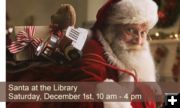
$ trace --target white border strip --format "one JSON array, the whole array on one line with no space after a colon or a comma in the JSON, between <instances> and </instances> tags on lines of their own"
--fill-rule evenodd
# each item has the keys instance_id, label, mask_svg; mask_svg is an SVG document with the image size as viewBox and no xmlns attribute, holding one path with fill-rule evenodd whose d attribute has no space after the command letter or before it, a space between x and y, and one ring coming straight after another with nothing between
<instances>
[{"instance_id":1,"label":"white border strip","mask_svg":"<svg viewBox=\"0 0 180 108\"><path fill-rule=\"evenodd\" d=\"M0 16L0 80L1 82L5 82L6 78L6 74L5 71L6 73L5 69L6 69L5 65L6 67L5 62L6 58L5 57L5 25L6 11L6 4L5 0L0 0L0 8L1 6L0 13L1 13ZM5 102L0 102L0 108L6 108L6 106Z\"/></svg>"},{"instance_id":2,"label":"white border strip","mask_svg":"<svg viewBox=\"0 0 180 108\"><path fill-rule=\"evenodd\" d=\"M6 16L4 15L6 15L5 4L5 0L0 0L0 8L1 6L0 13L1 13L0 16L0 58L1 56L0 61L0 81L3 82L5 81L5 68L6 70L5 63L5 59L6 61L5 54L5 43L6 45L5 40L5 35L6 37L5 32L5 20Z\"/></svg>"}]
</instances>

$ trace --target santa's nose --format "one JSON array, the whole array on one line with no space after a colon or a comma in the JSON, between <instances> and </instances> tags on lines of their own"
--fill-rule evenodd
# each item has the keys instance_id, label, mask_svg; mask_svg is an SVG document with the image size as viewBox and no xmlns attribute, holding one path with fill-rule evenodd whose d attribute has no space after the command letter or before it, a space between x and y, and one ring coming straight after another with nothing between
<instances>
[{"instance_id":1,"label":"santa's nose","mask_svg":"<svg viewBox=\"0 0 180 108\"><path fill-rule=\"evenodd\" d=\"M139 35L141 34L137 35L134 37L132 42L134 43L132 44L142 45L143 43L143 39L141 35Z\"/></svg>"}]
</instances>

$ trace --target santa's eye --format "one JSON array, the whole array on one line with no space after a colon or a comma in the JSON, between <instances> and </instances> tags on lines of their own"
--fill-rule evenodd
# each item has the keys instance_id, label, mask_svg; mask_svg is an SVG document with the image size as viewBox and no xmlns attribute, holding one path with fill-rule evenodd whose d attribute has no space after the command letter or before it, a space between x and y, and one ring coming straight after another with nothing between
<instances>
[{"instance_id":1,"label":"santa's eye","mask_svg":"<svg viewBox=\"0 0 180 108\"><path fill-rule=\"evenodd\" d=\"M126 30L130 33L135 33L136 32L135 29L131 28L129 28Z\"/></svg>"}]
</instances>

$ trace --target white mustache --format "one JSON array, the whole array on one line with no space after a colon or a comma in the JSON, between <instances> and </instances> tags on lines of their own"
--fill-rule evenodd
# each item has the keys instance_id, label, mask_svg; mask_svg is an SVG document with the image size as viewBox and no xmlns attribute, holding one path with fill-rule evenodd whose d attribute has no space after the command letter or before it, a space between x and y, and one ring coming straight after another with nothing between
<instances>
[{"instance_id":1,"label":"white mustache","mask_svg":"<svg viewBox=\"0 0 180 108\"><path fill-rule=\"evenodd\" d=\"M127 45L125 49L126 50L139 50L143 49L143 46L141 45Z\"/></svg>"}]
</instances>

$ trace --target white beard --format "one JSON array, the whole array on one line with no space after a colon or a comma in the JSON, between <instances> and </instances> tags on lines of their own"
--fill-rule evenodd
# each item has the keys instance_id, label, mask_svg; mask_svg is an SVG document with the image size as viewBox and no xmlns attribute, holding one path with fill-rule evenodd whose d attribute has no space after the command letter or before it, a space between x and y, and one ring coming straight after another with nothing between
<instances>
[{"instance_id":1,"label":"white beard","mask_svg":"<svg viewBox=\"0 0 180 108\"><path fill-rule=\"evenodd\" d=\"M130 52L126 50L127 46L126 45L123 41L119 42L114 42L111 47L113 51L119 60L123 62L121 63L125 63L124 64L128 69L135 70L135 71L137 75L139 80L142 81L152 82L156 81L156 77L155 77L156 75L155 68L152 56L151 55L149 45L147 41L144 44L141 49L135 50L134 52L134 50Z\"/></svg>"},{"instance_id":2,"label":"white beard","mask_svg":"<svg viewBox=\"0 0 180 108\"><path fill-rule=\"evenodd\" d=\"M120 68L128 69L129 70L133 70L136 72L138 80L144 82L155 82L156 80L156 74L154 62L150 51L149 45L147 41L145 42L141 49L131 51L127 51L128 47L127 46L124 42L117 39L111 40L109 41L113 41L112 42L110 46L107 41L103 38L101 33L99 32L100 37L99 39L103 46L104 46L105 54L107 56L108 60L111 64L116 66ZM113 34L109 33L108 32L108 36L106 35L108 37L114 37ZM131 79L128 80L132 81ZM127 81L126 79L125 81ZM123 80L124 82L124 79Z\"/></svg>"},{"instance_id":3,"label":"white beard","mask_svg":"<svg viewBox=\"0 0 180 108\"><path fill-rule=\"evenodd\" d=\"M118 67L122 69L135 70L137 75L138 80L142 82L155 82L156 80L156 73L154 64L153 59L151 55L150 50L148 43L149 42L145 42L142 49L140 50L128 52L126 44L124 42L117 39L114 39L115 35L114 37L113 31L112 33L110 29L110 32L107 32L106 37L107 35L106 40L107 38L108 42L105 40L100 31L97 31L98 37L99 35L99 40L103 46L103 47L105 51L105 56L106 56L109 63ZM104 107L107 108L132 108L131 103L132 102L104 102ZM119 82L130 82L134 81L131 76L128 75L123 73L124 74L119 74L120 78L119 77ZM109 80L106 79L105 82L109 81ZM129 88L133 90L134 87ZM110 82L114 82L112 81L110 79ZM108 44L111 43L110 45ZM111 37L113 38L110 38Z\"/></svg>"}]
</instances>

